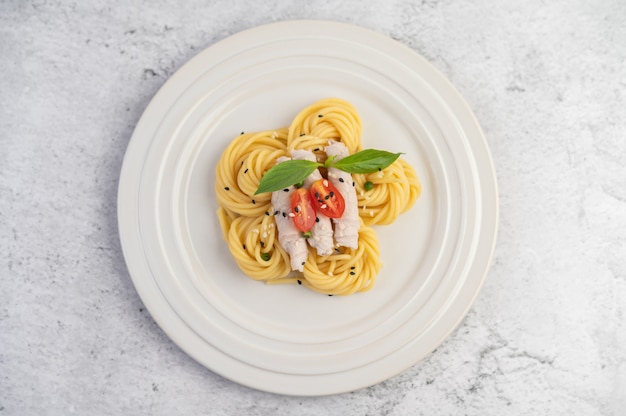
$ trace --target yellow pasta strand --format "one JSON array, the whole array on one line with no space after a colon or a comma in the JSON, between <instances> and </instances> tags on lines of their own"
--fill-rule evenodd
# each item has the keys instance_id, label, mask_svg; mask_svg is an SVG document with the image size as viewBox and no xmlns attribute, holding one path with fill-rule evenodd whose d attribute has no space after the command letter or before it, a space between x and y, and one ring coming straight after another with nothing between
<instances>
[{"instance_id":1,"label":"yellow pasta strand","mask_svg":"<svg viewBox=\"0 0 626 416\"><path fill-rule=\"evenodd\" d=\"M314 249L309 247L309 257L303 273L307 286L318 292L336 295L348 295L358 292L370 290L376 281L376 277L381 268L380 255L377 237L375 231L370 227L362 225L359 231L358 249L340 248L333 254L326 256L318 256Z\"/></svg>"},{"instance_id":2,"label":"yellow pasta strand","mask_svg":"<svg viewBox=\"0 0 626 416\"><path fill-rule=\"evenodd\" d=\"M234 138L224 151L216 167L215 191L219 207L217 213L222 234L237 265L250 278L272 284L283 283L300 284L317 292L332 295L347 295L372 289L382 265L376 233L371 224L389 224L414 204L422 191L415 170L404 159L399 159L382 172L364 175L353 175L357 192L361 222L357 249L337 247L332 255L318 256L316 250L310 246L303 274L291 271L289 256L279 244L277 231L270 193L254 195L263 176L281 156L289 156L292 149L305 149L313 151L320 162L327 158L323 150L330 140L343 142L351 153L361 150L361 120L355 108L347 101L336 98L327 98L314 103L297 114L289 127L240 135ZM375 184L373 190L365 191L364 185L367 180Z\"/></svg>"},{"instance_id":3,"label":"yellow pasta strand","mask_svg":"<svg viewBox=\"0 0 626 416\"><path fill-rule=\"evenodd\" d=\"M227 243L232 254L241 270L248 276L256 280L268 280L279 279L288 275L291 271L288 254L279 246L274 220L267 216L253 217L240 216L231 223L228 232Z\"/></svg>"},{"instance_id":4,"label":"yellow pasta strand","mask_svg":"<svg viewBox=\"0 0 626 416\"><path fill-rule=\"evenodd\" d=\"M270 209L271 201L271 194L267 193L254 196L262 175L273 166L277 158L281 156L287 156L286 143L287 129L278 130L249 134L242 134L232 141L223 153L216 168L216 175L215 190L220 206L235 214L245 216L258 216Z\"/></svg>"},{"instance_id":5,"label":"yellow pasta strand","mask_svg":"<svg viewBox=\"0 0 626 416\"><path fill-rule=\"evenodd\" d=\"M421 186L414 170L404 159L398 159L391 166L379 172L368 174L353 175L356 186L360 217L366 225L387 225L393 223L399 215L405 212L414 205L421 192ZM371 181L374 186L372 190L365 190L364 184Z\"/></svg>"},{"instance_id":6,"label":"yellow pasta strand","mask_svg":"<svg viewBox=\"0 0 626 416\"><path fill-rule=\"evenodd\" d=\"M328 140L342 141L351 153L361 150L361 136L362 124L357 111L349 102L336 98L328 98L320 100L301 111L294 119L289 127L288 146L293 149L292 144L298 137L304 134L324 139L323 145L328 144Z\"/></svg>"}]
</instances>

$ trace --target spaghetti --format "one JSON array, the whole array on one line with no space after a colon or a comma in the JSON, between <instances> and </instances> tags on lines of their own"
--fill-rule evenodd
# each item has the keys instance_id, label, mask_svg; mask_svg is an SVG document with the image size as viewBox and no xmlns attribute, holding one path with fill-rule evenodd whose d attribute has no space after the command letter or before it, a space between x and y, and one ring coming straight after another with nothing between
<instances>
[{"instance_id":1,"label":"spaghetti","mask_svg":"<svg viewBox=\"0 0 626 416\"><path fill-rule=\"evenodd\" d=\"M263 175L276 164L277 158L290 158L292 150L310 150L322 162L326 157L323 149L331 142L342 142L352 154L362 149L361 136L362 125L357 111L349 102L335 98L327 98L314 103L297 114L289 127L241 135L232 140L222 154L216 168L215 190L219 207L217 213L223 237L238 267L250 278L272 284L283 283L301 284L317 292L332 295L347 295L372 289L382 265L377 237L372 225L388 225L412 206L420 195L421 187L414 169L403 159L398 159L388 167L376 173L351 175L358 198L360 225L358 232L358 246L354 248L335 246L332 254L318 255L316 250L308 245L308 255L302 272L293 272L288 254L279 243L276 216L286 215L274 209L270 192L255 194Z\"/></svg>"}]
</instances>

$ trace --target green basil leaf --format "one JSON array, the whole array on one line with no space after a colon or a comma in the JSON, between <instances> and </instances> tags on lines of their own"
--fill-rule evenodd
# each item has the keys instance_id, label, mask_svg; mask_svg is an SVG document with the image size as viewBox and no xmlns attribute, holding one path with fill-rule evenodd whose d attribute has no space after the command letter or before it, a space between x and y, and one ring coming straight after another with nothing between
<instances>
[{"instance_id":1,"label":"green basil leaf","mask_svg":"<svg viewBox=\"0 0 626 416\"><path fill-rule=\"evenodd\" d=\"M333 163L337 156L335 155L331 155L333 156L328 156L324 163L324 167L329 167L333 166Z\"/></svg>"},{"instance_id":2,"label":"green basil leaf","mask_svg":"<svg viewBox=\"0 0 626 416\"><path fill-rule=\"evenodd\" d=\"M349 173L361 174L368 173L372 173L384 169L393 163L402 153L393 153L385 151L373 149L366 149L346 157L337 161L333 161L329 167L333 167Z\"/></svg>"},{"instance_id":3,"label":"green basil leaf","mask_svg":"<svg viewBox=\"0 0 626 416\"><path fill-rule=\"evenodd\" d=\"M267 192L272 192L280 190L303 181L322 164L306 160L287 160L274 166L265 173L260 182L255 195Z\"/></svg>"}]
</instances>

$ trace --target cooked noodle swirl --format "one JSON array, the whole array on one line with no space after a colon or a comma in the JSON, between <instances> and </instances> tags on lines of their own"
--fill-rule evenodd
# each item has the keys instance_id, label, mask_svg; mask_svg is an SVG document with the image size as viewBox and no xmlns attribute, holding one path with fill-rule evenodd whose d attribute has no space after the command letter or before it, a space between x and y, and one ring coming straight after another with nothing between
<instances>
[{"instance_id":1,"label":"cooked noodle swirl","mask_svg":"<svg viewBox=\"0 0 626 416\"><path fill-rule=\"evenodd\" d=\"M278 242L278 235L270 193L254 195L264 174L283 156L289 157L291 150L302 149L313 151L320 162L325 159L324 147L331 141L342 141L351 153L361 150L361 120L354 106L342 99L328 98L317 102L299 112L288 127L254 133L242 134L234 138L223 152L216 168L215 192L219 206L217 213L223 237L237 265L250 278L271 283L291 283L300 284L318 292L331 295L347 295L371 289L382 266L377 236L371 225L389 224L414 204L420 193L421 188L415 171L406 161L400 158L386 169L378 173L353 175L359 201L361 224L358 234L358 245L356 249L337 247L331 255L319 256L314 248L308 246L308 257L302 273L292 272L289 256ZM367 192L364 188L369 180L375 187Z\"/></svg>"}]
</instances>

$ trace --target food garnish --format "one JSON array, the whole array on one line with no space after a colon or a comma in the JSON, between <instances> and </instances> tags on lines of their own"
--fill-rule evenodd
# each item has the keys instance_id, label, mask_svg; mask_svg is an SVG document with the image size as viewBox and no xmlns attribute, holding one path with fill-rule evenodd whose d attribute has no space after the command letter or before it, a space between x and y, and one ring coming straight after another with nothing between
<instances>
[{"instance_id":1,"label":"food garnish","mask_svg":"<svg viewBox=\"0 0 626 416\"><path fill-rule=\"evenodd\" d=\"M392 164L402 153L393 153L381 150L371 149L366 149L336 161L334 157L330 157L323 163L304 160L288 160L275 165L264 174L255 193L255 195L267 192L273 192L302 182L316 169L320 167L329 168L336 168L349 173L372 173L386 168Z\"/></svg>"}]
</instances>

